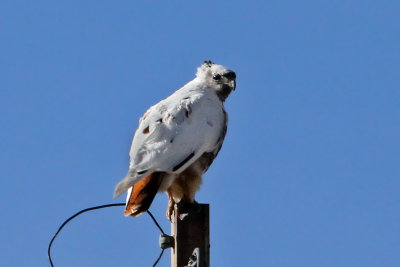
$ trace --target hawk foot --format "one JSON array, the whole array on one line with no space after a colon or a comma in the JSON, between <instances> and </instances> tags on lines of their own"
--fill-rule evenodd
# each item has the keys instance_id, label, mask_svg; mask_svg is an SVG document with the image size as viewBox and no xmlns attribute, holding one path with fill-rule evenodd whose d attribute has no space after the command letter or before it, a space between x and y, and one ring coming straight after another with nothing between
<instances>
[{"instance_id":1,"label":"hawk foot","mask_svg":"<svg viewBox=\"0 0 400 267\"><path fill-rule=\"evenodd\" d=\"M171 198L170 198L168 203L168 207L167 210L166 215L169 221L172 223L172 220L174 212L175 201Z\"/></svg>"},{"instance_id":2,"label":"hawk foot","mask_svg":"<svg viewBox=\"0 0 400 267\"><path fill-rule=\"evenodd\" d=\"M178 212L177 216L180 220L184 220L190 213L199 213L201 209L201 206L196 201L192 202L187 201L183 200L177 203L171 198L168 203L168 206L166 214L167 217L172 224L174 216L175 210L175 206Z\"/></svg>"}]
</instances>

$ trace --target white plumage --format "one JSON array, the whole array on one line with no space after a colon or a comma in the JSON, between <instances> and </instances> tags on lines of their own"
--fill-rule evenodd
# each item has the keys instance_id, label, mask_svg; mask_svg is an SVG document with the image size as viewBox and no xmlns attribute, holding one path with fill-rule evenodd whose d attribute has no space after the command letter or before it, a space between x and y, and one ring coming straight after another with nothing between
<instances>
[{"instance_id":1,"label":"white plumage","mask_svg":"<svg viewBox=\"0 0 400 267\"><path fill-rule=\"evenodd\" d=\"M127 176L116 186L114 197L118 196L127 190L144 177L156 172L161 172L165 174L157 191L165 191L170 187L177 175L189 167L207 152L212 153L216 156L222 144L226 129L227 117L223 104L224 100L235 87L235 73L220 65L207 61L199 67L195 78L170 96L149 108L139 122L139 126L134 135L130 152L130 166ZM209 167L207 165L201 174Z\"/></svg>"}]
</instances>

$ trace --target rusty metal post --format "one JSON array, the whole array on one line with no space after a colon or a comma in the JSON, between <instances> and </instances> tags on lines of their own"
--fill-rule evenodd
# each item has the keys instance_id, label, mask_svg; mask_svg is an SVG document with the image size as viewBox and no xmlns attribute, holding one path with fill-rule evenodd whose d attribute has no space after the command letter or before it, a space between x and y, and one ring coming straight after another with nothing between
<instances>
[{"instance_id":1,"label":"rusty metal post","mask_svg":"<svg viewBox=\"0 0 400 267\"><path fill-rule=\"evenodd\" d=\"M179 267L190 266L194 263L189 263L189 257L190 259L193 253L197 261L200 259L200 263L195 266L200 267L209 267L210 252L209 229L209 204L200 204L196 205L192 205L184 207L179 207L175 205L173 220L171 224L171 231L175 241L175 245L171 253L171 267ZM179 218L176 214L180 214Z\"/></svg>"}]
</instances>

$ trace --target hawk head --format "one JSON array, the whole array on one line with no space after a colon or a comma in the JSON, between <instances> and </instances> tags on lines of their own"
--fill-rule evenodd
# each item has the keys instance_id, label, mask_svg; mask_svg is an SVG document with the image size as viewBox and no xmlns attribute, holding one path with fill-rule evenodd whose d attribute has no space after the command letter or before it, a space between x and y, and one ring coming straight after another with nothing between
<instances>
[{"instance_id":1,"label":"hawk head","mask_svg":"<svg viewBox=\"0 0 400 267\"><path fill-rule=\"evenodd\" d=\"M235 91L236 83L236 76L235 72L221 65L216 64L210 61L204 61L204 63L199 67L197 71L196 76L201 82L206 83L208 87L213 88L221 101L225 101L225 100L234 89Z\"/></svg>"}]
</instances>

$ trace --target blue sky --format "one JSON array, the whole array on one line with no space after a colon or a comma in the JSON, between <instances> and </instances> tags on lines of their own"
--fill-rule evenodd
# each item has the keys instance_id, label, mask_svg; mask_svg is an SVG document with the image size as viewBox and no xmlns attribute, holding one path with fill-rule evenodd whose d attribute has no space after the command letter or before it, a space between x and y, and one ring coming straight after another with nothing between
<instances>
[{"instance_id":1,"label":"blue sky","mask_svg":"<svg viewBox=\"0 0 400 267\"><path fill-rule=\"evenodd\" d=\"M400 166L400 89L400 5L398 1L158 1L93 1L1 1L0 6L0 113L1 125L0 138L1 198L0 245L2 266L47 266L47 244L61 223L76 211L91 206L121 201L125 198L112 199L114 185L127 173L130 142L140 117L149 106L164 98L193 78L197 67L206 59L229 67L237 72L237 89L225 103L231 121L222 151L205 176L197 201L211 204L211 265L216 266L400 266ZM54 266L150 266L159 254L158 231L146 214L136 218L124 218L122 208L112 208L79 216L61 232L53 247ZM170 226L165 216L167 201L166 195L158 195L150 209L167 232ZM169 250L158 266L170 266Z\"/></svg>"}]
</instances>

